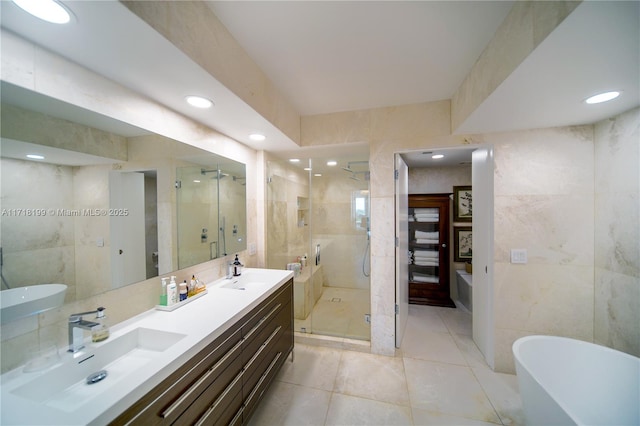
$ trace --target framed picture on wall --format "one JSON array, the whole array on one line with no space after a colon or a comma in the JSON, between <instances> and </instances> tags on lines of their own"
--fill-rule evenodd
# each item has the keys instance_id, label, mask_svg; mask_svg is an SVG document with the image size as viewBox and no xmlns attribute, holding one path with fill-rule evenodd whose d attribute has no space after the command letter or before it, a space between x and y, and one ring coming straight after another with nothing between
<instances>
[{"instance_id":1,"label":"framed picture on wall","mask_svg":"<svg viewBox=\"0 0 640 426\"><path fill-rule=\"evenodd\" d=\"M468 226L463 227L454 227L454 262L465 262L472 259L472 227Z\"/></svg>"},{"instance_id":2,"label":"framed picture on wall","mask_svg":"<svg viewBox=\"0 0 640 426\"><path fill-rule=\"evenodd\" d=\"M453 186L454 194L454 222L472 222L472 186Z\"/></svg>"}]
</instances>

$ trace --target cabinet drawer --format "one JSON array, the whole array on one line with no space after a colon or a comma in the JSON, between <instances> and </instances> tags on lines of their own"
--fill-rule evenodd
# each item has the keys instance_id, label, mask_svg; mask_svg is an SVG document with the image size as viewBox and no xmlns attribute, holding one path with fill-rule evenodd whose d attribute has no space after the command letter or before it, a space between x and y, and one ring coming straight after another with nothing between
<instances>
[{"instance_id":1,"label":"cabinet drawer","mask_svg":"<svg viewBox=\"0 0 640 426\"><path fill-rule=\"evenodd\" d=\"M193 392L189 391L183 395L184 401L181 401L188 407L182 413L178 419L179 424L190 424L202 417L217 418L231 402L232 397L237 395L242 386L242 365L240 357L235 356L233 362L222 368L215 377L209 377L206 381L208 385L203 382L198 384L200 389L193 388ZM167 416L168 419L172 420L171 416Z\"/></svg>"},{"instance_id":2,"label":"cabinet drawer","mask_svg":"<svg viewBox=\"0 0 640 426\"><path fill-rule=\"evenodd\" d=\"M265 321L255 326L258 328L253 328L251 335L244 339L242 351L243 362L246 363L252 358L254 354L266 340L276 327L279 325L285 328L289 327L288 319L290 315L288 311L290 308L290 303L288 303L284 306L278 304L270 311L265 316Z\"/></svg>"},{"instance_id":3,"label":"cabinet drawer","mask_svg":"<svg viewBox=\"0 0 640 426\"><path fill-rule=\"evenodd\" d=\"M146 395L139 400L111 423L118 425L126 424L137 425L169 424L178 417L199 394L207 388L202 384L214 380L234 359L239 357L241 348L241 333L236 330L229 330L216 339L178 369ZM192 399L183 399L184 395L191 390ZM172 406L173 409L167 412ZM225 356L230 352L230 356ZM202 378L208 374L207 378Z\"/></svg>"},{"instance_id":4,"label":"cabinet drawer","mask_svg":"<svg viewBox=\"0 0 640 426\"><path fill-rule=\"evenodd\" d=\"M277 352L272 354L270 361L265 371L258 378L258 379L245 400L243 412L243 423L247 424L249 419L262 397L262 396L277 373L286 356L284 352Z\"/></svg>"},{"instance_id":5,"label":"cabinet drawer","mask_svg":"<svg viewBox=\"0 0 640 426\"><path fill-rule=\"evenodd\" d=\"M279 315L275 320L271 322L264 339L256 342L263 342L251 352L243 350L243 358L247 358L244 368L245 375L243 380L245 397L268 366L272 356L277 350L277 346L281 336L290 330L289 325L282 323L282 319L291 317L288 308L291 304L287 304L285 308L280 311Z\"/></svg>"},{"instance_id":6,"label":"cabinet drawer","mask_svg":"<svg viewBox=\"0 0 640 426\"><path fill-rule=\"evenodd\" d=\"M242 404L241 396L242 386L242 377L243 373L241 370L220 392L219 387L212 390L211 395L208 395L195 402L179 420L176 424L194 424L194 420L196 426L219 424L228 424L238 411ZM208 400L207 404L202 400ZM212 384L211 388L217 387Z\"/></svg>"},{"instance_id":7,"label":"cabinet drawer","mask_svg":"<svg viewBox=\"0 0 640 426\"><path fill-rule=\"evenodd\" d=\"M286 284L267 300L263 305L256 308L249 313L246 317L247 319L242 326L242 337L246 339L250 339L261 321L264 322L267 315L279 304L282 306L292 299L292 285L293 281L289 280Z\"/></svg>"}]
</instances>

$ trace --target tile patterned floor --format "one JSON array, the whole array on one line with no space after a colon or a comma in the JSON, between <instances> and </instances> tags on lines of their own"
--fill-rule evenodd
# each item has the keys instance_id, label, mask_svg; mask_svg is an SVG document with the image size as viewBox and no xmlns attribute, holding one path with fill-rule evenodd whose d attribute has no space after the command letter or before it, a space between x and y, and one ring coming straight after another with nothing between
<instances>
[{"instance_id":1,"label":"tile patterned floor","mask_svg":"<svg viewBox=\"0 0 640 426\"><path fill-rule=\"evenodd\" d=\"M522 425L524 421L515 375L495 373L487 366L471 337L471 315L456 309L411 305L404 340L396 358L351 351L296 343L294 363L287 361L250 422L251 426L274 425Z\"/></svg>"}]
</instances>

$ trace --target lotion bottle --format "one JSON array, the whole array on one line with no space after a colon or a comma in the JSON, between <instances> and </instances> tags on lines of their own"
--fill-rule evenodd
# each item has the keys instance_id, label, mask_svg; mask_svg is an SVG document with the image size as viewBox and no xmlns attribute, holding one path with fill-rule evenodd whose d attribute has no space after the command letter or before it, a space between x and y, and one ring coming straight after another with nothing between
<instances>
[{"instance_id":1,"label":"lotion bottle","mask_svg":"<svg viewBox=\"0 0 640 426\"><path fill-rule=\"evenodd\" d=\"M171 276L171 279L169 284L167 287L167 306L171 306L177 303L178 301L178 290L177 285L175 281L176 276Z\"/></svg>"}]
</instances>

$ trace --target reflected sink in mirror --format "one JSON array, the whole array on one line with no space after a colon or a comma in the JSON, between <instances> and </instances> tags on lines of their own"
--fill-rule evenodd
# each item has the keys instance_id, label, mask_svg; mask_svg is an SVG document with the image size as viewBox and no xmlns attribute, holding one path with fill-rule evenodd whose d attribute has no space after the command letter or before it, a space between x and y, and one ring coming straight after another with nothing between
<instances>
[{"instance_id":1,"label":"reflected sink in mirror","mask_svg":"<svg viewBox=\"0 0 640 426\"><path fill-rule=\"evenodd\" d=\"M63 305L67 286L63 284L41 284L4 290L0 292L0 319L3 323L16 320L24 317L37 314Z\"/></svg>"},{"instance_id":2,"label":"reflected sink in mirror","mask_svg":"<svg viewBox=\"0 0 640 426\"><path fill-rule=\"evenodd\" d=\"M73 358L45 373L37 376L30 382L15 389L12 393L35 402L43 404L67 412L73 412L91 400L107 391L117 383L159 356L183 338L184 334L163 331L146 328L137 328L125 334L89 350L78 357ZM87 376L105 369L107 373L107 377L95 384L87 384Z\"/></svg>"}]
</instances>

